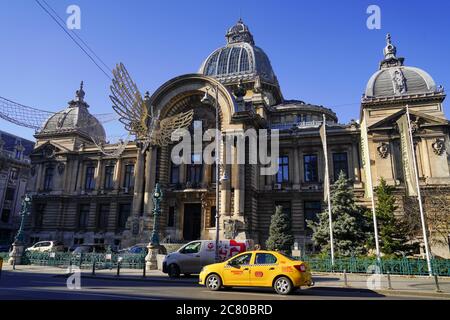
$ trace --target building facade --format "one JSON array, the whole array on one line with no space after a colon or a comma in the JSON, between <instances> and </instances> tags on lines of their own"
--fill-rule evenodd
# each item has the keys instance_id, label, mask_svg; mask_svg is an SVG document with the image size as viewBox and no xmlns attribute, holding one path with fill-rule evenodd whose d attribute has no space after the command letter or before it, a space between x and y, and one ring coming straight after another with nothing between
<instances>
[{"instance_id":1,"label":"building facade","mask_svg":"<svg viewBox=\"0 0 450 320\"><path fill-rule=\"evenodd\" d=\"M27 183L29 177L31 162L29 156L33 150L35 143L3 131L0 131L0 223L0 244L11 244L15 235L20 220L19 215L21 207L21 202L25 192Z\"/></svg>"},{"instance_id":2,"label":"building facade","mask_svg":"<svg viewBox=\"0 0 450 320\"><path fill-rule=\"evenodd\" d=\"M332 181L343 171L353 184L354 192L362 205L371 204L365 197L366 177L361 147L361 122L368 127L368 151L374 185L382 175L396 189L401 209L405 191L404 179L396 121L403 113L405 105L409 104L416 131L420 182L424 188L450 186L448 123L443 112L444 92L424 70L403 65L403 58L397 58L395 47L388 38L380 68L369 80L361 105L360 120L341 125L331 109L297 100L285 100L267 54L257 46L247 26L241 20L226 32L226 45L212 52L202 64L198 72L172 78L145 99L163 118L194 109L194 121L190 130L201 127L203 131L216 127L214 105L206 105L201 101L207 92L214 97L217 89L220 129L223 134L241 137L250 129L279 129L280 149L277 174L268 176L262 175L263 164L226 164L220 166L220 175L229 178L220 182L219 204L215 197L215 166L196 161L200 156L199 151L192 151L192 164L175 165L170 157L173 146L144 148L138 143L129 143L120 157L113 154L118 145L104 145L104 153L92 142L92 138L105 139L104 127L89 113L83 88L77 91L76 97L67 108L51 117L36 136L36 146L32 154L32 177L28 188L34 194L32 219L28 220L27 233L31 241L54 239L64 241L68 245L91 242L104 243L123 247L149 241L152 228L152 191L158 181L164 190L161 220L161 238L167 241L185 241L197 239L213 239L215 235L215 215L218 207L220 218L220 235L225 238L250 239L262 244L267 240L271 216L280 204L291 217L293 234L304 251L314 250L305 220L313 219L323 208L324 154L319 132L324 114L327 122L329 167ZM229 148L222 142L221 151L222 163L237 157L236 143ZM438 255L448 254L448 248L441 248ZM250 156L247 144L246 159Z\"/></svg>"}]
</instances>

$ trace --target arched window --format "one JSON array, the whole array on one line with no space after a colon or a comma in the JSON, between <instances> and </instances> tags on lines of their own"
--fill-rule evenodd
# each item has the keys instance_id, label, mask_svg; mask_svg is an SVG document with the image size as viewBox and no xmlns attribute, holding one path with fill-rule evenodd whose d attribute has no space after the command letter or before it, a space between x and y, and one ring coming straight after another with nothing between
<instances>
[{"instance_id":1,"label":"arched window","mask_svg":"<svg viewBox=\"0 0 450 320\"><path fill-rule=\"evenodd\" d=\"M218 68L217 73L218 75L227 73L228 65L228 60L231 48L227 48L223 49L219 58Z\"/></svg>"},{"instance_id":2,"label":"arched window","mask_svg":"<svg viewBox=\"0 0 450 320\"><path fill-rule=\"evenodd\" d=\"M240 54L243 49L239 47L234 47L231 52L230 56L230 60L228 73L236 73L238 72L239 64L239 60Z\"/></svg>"},{"instance_id":3,"label":"arched window","mask_svg":"<svg viewBox=\"0 0 450 320\"><path fill-rule=\"evenodd\" d=\"M206 73L206 75L210 76L211 75L215 75L216 73L217 60L218 58L219 52L215 52L209 60L207 64Z\"/></svg>"},{"instance_id":4,"label":"arched window","mask_svg":"<svg viewBox=\"0 0 450 320\"><path fill-rule=\"evenodd\" d=\"M239 70L240 72L244 72L250 70L249 59L247 50L243 49L242 52L240 62L240 66Z\"/></svg>"}]
</instances>

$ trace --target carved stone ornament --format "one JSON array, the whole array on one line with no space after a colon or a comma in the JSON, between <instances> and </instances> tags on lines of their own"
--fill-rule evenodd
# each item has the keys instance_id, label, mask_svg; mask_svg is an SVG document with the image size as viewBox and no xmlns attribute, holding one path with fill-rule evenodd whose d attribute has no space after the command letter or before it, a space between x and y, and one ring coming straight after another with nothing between
<instances>
[{"instance_id":1,"label":"carved stone ornament","mask_svg":"<svg viewBox=\"0 0 450 320\"><path fill-rule=\"evenodd\" d=\"M393 72L392 79L396 95L397 94L403 94L407 92L407 89L406 80L401 70L399 69L397 69Z\"/></svg>"},{"instance_id":2,"label":"carved stone ornament","mask_svg":"<svg viewBox=\"0 0 450 320\"><path fill-rule=\"evenodd\" d=\"M233 220L225 220L224 223L224 237L227 239L232 239L235 237L236 233L236 222Z\"/></svg>"},{"instance_id":3,"label":"carved stone ornament","mask_svg":"<svg viewBox=\"0 0 450 320\"><path fill-rule=\"evenodd\" d=\"M389 145L386 143L382 142L382 144L381 142L377 148L378 153L381 158L386 159L389 153Z\"/></svg>"},{"instance_id":4,"label":"carved stone ornament","mask_svg":"<svg viewBox=\"0 0 450 320\"><path fill-rule=\"evenodd\" d=\"M433 151L436 155L440 155L439 156L443 154L446 148L445 147L445 141L442 139L436 139L436 140L432 145Z\"/></svg>"},{"instance_id":5,"label":"carved stone ornament","mask_svg":"<svg viewBox=\"0 0 450 320\"><path fill-rule=\"evenodd\" d=\"M60 175L64 173L65 169L65 164L61 162L60 162L57 167L58 171L58 172Z\"/></svg>"}]
</instances>

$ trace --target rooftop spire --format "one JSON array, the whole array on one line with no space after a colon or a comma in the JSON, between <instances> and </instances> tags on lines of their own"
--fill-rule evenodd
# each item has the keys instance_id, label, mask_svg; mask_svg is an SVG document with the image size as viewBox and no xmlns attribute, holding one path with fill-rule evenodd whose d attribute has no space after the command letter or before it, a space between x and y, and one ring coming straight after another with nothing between
<instances>
[{"instance_id":1,"label":"rooftop spire","mask_svg":"<svg viewBox=\"0 0 450 320\"><path fill-rule=\"evenodd\" d=\"M231 44L241 42L246 42L254 46L254 42L253 37L249 30L248 26L244 24L244 23L241 17L236 24L228 30L226 36L227 40L227 44Z\"/></svg>"},{"instance_id":2,"label":"rooftop spire","mask_svg":"<svg viewBox=\"0 0 450 320\"><path fill-rule=\"evenodd\" d=\"M403 66L404 58L398 57L396 56L397 52L397 50L396 46L392 44L392 40L391 35L389 32L386 36L386 46L383 51L384 55L384 59L380 64L380 69L394 67Z\"/></svg>"},{"instance_id":3,"label":"rooftop spire","mask_svg":"<svg viewBox=\"0 0 450 320\"><path fill-rule=\"evenodd\" d=\"M83 89L84 83L82 80L80 84L80 89L76 91L76 97L75 101L82 102L84 102L85 93Z\"/></svg>"}]
</instances>

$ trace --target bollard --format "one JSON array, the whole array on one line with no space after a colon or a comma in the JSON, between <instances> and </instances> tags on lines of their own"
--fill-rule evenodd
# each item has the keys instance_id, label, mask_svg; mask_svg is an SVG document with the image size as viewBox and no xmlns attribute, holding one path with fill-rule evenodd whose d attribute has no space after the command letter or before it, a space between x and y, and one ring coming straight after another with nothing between
<instances>
[{"instance_id":1,"label":"bollard","mask_svg":"<svg viewBox=\"0 0 450 320\"><path fill-rule=\"evenodd\" d=\"M146 275L146 266L144 262L143 267L143 276L145 279Z\"/></svg>"},{"instance_id":2,"label":"bollard","mask_svg":"<svg viewBox=\"0 0 450 320\"><path fill-rule=\"evenodd\" d=\"M1 278L2 270L3 262L3 258L0 257L0 280Z\"/></svg>"},{"instance_id":3,"label":"bollard","mask_svg":"<svg viewBox=\"0 0 450 320\"><path fill-rule=\"evenodd\" d=\"M393 290L391 283L391 281L390 272L387 272L388 287L388 290Z\"/></svg>"},{"instance_id":4,"label":"bollard","mask_svg":"<svg viewBox=\"0 0 450 320\"><path fill-rule=\"evenodd\" d=\"M117 267L117 272L116 276L119 277L120 275L120 266L121 264L122 263L118 262Z\"/></svg>"},{"instance_id":5,"label":"bollard","mask_svg":"<svg viewBox=\"0 0 450 320\"><path fill-rule=\"evenodd\" d=\"M17 259L13 258L13 265L12 266L13 270L16 270L16 260Z\"/></svg>"},{"instance_id":6,"label":"bollard","mask_svg":"<svg viewBox=\"0 0 450 320\"><path fill-rule=\"evenodd\" d=\"M347 274L345 268L344 270L344 286L347 287L348 287Z\"/></svg>"},{"instance_id":7,"label":"bollard","mask_svg":"<svg viewBox=\"0 0 450 320\"><path fill-rule=\"evenodd\" d=\"M436 288L436 292L441 293L442 293L442 290L441 292L438 280L438 275L436 274L435 273L434 277Z\"/></svg>"},{"instance_id":8,"label":"bollard","mask_svg":"<svg viewBox=\"0 0 450 320\"><path fill-rule=\"evenodd\" d=\"M95 271L96 263L94 258L92 268L92 275L95 276Z\"/></svg>"}]
</instances>

